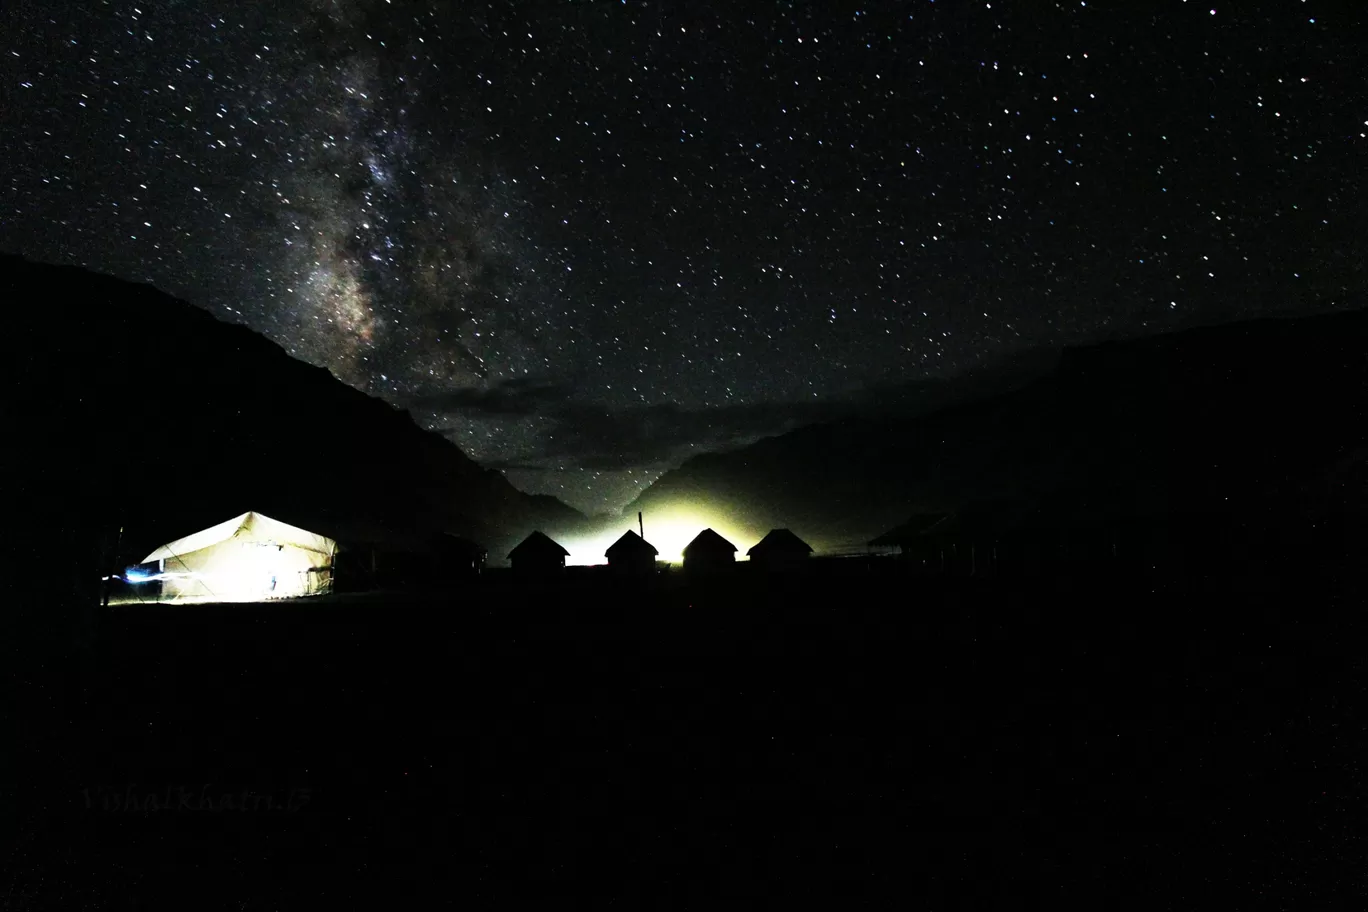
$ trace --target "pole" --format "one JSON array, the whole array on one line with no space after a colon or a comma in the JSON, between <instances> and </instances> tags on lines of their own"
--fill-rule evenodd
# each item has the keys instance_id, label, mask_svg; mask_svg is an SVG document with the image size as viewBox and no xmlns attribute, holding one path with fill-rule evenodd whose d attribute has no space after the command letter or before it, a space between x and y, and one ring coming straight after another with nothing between
<instances>
[{"instance_id":1,"label":"pole","mask_svg":"<svg viewBox=\"0 0 1368 912\"><path fill-rule=\"evenodd\" d=\"M644 539L644 529L643 514L639 511L638 515L639 525L639 532L640 536Z\"/></svg>"},{"instance_id":2,"label":"pole","mask_svg":"<svg viewBox=\"0 0 1368 912\"><path fill-rule=\"evenodd\" d=\"M117 563L121 554L122 542L122 537L124 529L121 524L117 535L113 555L106 555L102 561L103 569L108 576L113 577L117 568ZM102 580L101 607L109 607L112 585L111 579L107 578Z\"/></svg>"}]
</instances>

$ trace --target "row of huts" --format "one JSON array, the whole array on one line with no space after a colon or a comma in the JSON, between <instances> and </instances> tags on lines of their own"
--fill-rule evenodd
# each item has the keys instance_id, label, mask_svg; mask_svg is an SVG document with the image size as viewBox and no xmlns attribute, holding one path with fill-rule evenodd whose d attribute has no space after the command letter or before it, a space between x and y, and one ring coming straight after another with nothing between
<instances>
[{"instance_id":1,"label":"row of huts","mask_svg":"<svg viewBox=\"0 0 1368 912\"><path fill-rule=\"evenodd\" d=\"M746 553L750 561L767 569L780 570L793 568L808 558L814 550L789 529L774 529ZM557 571L564 568L569 551L541 531L535 531L509 553L508 557L514 572L538 574ZM646 575L654 572L659 550L636 532L629 530L605 550L609 570L632 575ZM718 570L734 564L738 547L710 528L699 533L682 551L685 571Z\"/></svg>"}]
</instances>

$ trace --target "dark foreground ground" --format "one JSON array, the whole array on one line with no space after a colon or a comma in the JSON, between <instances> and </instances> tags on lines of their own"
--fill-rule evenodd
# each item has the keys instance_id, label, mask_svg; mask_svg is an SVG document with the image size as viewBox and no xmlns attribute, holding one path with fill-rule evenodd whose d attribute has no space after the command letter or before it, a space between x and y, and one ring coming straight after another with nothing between
<instances>
[{"instance_id":1,"label":"dark foreground ground","mask_svg":"<svg viewBox=\"0 0 1368 912\"><path fill-rule=\"evenodd\" d=\"M528 899L567 908L764 908L796 901L919 908L1056 906L1065 901L1153 908L1362 908L1367 889L1362 601L1341 585L1300 583L1279 589L1219 582L1156 593L1125 583L989 585L855 576L781 584L750 582L643 592L596 583L530 588L492 580L444 597L355 597L261 606L130 607L108 610L89 662L28 677L17 691L19 746L6 770L6 811L16 823L0 881L0 908L197 908L264 909L523 905Z\"/></svg>"}]
</instances>

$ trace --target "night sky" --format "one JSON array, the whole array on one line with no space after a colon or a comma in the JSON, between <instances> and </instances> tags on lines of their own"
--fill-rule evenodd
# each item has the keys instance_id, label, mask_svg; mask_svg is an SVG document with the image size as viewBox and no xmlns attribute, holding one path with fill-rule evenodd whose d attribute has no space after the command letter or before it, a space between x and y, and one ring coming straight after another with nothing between
<instances>
[{"instance_id":1,"label":"night sky","mask_svg":"<svg viewBox=\"0 0 1368 912\"><path fill-rule=\"evenodd\" d=\"M963 373L1024 349L1130 336L1269 313L1331 310L1360 304L1367 225L1361 206L1368 142L1368 36L1356 2L1003 2L737 3L555 2L442 4L379 0L260 2L7 0L0 9L1 250L141 280L254 328L349 383L401 406L528 491L552 493L587 511L618 507L687 454L739 443L870 401L878 390Z\"/></svg>"}]
</instances>

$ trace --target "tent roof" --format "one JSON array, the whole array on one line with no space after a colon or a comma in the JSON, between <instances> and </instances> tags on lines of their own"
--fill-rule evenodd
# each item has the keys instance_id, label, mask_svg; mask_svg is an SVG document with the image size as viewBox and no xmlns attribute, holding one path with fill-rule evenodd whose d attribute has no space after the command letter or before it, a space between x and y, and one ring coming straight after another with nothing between
<instances>
[{"instance_id":1,"label":"tent roof","mask_svg":"<svg viewBox=\"0 0 1368 912\"><path fill-rule=\"evenodd\" d=\"M143 559L143 563L177 557L217 545L234 538L245 541L273 542L323 554L331 554L337 547L333 540L270 518L256 512L248 512L162 546Z\"/></svg>"},{"instance_id":2,"label":"tent roof","mask_svg":"<svg viewBox=\"0 0 1368 912\"><path fill-rule=\"evenodd\" d=\"M605 556L611 559L616 554L628 555L634 553L648 552L651 556L658 555L658 550L634 531L629 530L622 536L606 549Z\"/></svg>"},{"instance_id":3,"label":"tent roof","mask_svg":"<svg viewBox=\"0 0 1368 912\"><path fill-rule=\"evenodd\" d=\"M768 552L812 553L813 549L788 528L772 530L746 553L751 556Z\"/></svg>"},{"instance_id":4,"label":"tent roof","mask_svg":"<svg viewBox=\"0 0 1368 912\"><path fill-rule=\"evenodd\" d=\"M737 547L710 528L699 533L685 548L684 552L686 556L691 552L696 550L737 552Z\"/></svg>"}]
</instances>

